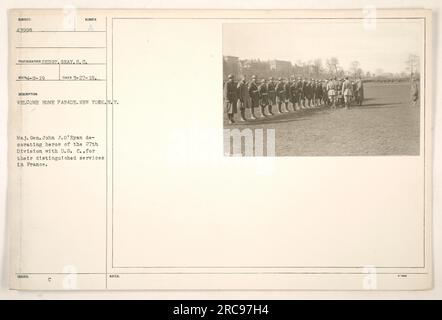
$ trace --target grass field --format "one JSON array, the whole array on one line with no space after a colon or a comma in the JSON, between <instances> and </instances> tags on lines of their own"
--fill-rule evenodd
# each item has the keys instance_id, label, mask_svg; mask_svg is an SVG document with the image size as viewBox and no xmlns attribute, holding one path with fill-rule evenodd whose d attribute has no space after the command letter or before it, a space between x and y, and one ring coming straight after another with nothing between
<instances>
[{"instance_id":1,"label":"grass field","mask_svg":"<svg viewBox=\"0 0 442 320\"><path fill-rule=\"evenodd\" d=\"M362 106L354 106L348 110L343 109L331 110L327 108L302 110L238 124L229 125L224 114L224 129L236 128L241 129L247 128L254 129L275 129L276 139L276 156L335 156L378 155L419 155L419 127L420 107L410 106L410 83L385 84L367 83L364 87L365 100ZM245 116L250 119L250 113L248 109ZM239 115L234 115L236 121Z\"/></svg>"}]
</instances>

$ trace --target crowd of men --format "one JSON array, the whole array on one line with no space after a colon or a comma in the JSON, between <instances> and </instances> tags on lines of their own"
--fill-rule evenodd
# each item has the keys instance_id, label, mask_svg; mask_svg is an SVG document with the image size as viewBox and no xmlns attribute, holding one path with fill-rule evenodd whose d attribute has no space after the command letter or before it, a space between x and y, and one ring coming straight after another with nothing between
<instances>
[{"instance_id":1,"label":"crowd of men","mask_svg":"<svg viewBox=\"0 0 442 320\"><path fill-rule=\"evenodd\" d=\"M241 122L246 121L245 110L250 107L251 113L250 120L255 120L259 118L271 117L276 113L282 114L304 109L318 108L326 106L334 109L341 105L345 108L349 109L353 100L361 105L363 98L363 84L360 78L354 81L350 81L347 77L344 79L331 78L327 80L323 80L313 79L309 80L299 77L292 77L284 79L280 77L275 81L272 76L268 80L264 79L259 80L254 74L248 82L244 76L239 82L236 82L233 75L229 75L227 80L224 85L224 95L227 117L230 124L234 123L234 116L239 110Z\"/></svg>"}]
</instances>

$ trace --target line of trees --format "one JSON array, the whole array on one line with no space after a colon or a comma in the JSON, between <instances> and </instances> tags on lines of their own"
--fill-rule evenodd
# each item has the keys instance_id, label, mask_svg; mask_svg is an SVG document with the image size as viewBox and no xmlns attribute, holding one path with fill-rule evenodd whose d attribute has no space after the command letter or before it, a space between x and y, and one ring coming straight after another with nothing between
<instances>
[{"instance_id":1,"label":"line of trees","mask_svg":"<svg viewBox=\"0 0 442 320\"><path fill-rule=\"evenodd\" d=\"M291 67L284 67L282 71L271 67L270 61L257 59L252 59L238 60L239 65L234 68L226 64L224 60L224 69L225 77L227 76L226 72L230 70L238 70L236 76L242 75L249 76L255 74L261 77L276 77L280 76L285 77L293 75L309 78L316 78L321 79L335 77L342 78L346 76L354 78L362 78L369 81L397 80L402 81L408 80L412 77L419 79L419 57L414 54L410 54L408 58L405 62L405 68L403 72L397 73L386 72L380 68L376 69L374 73L369 71L363 71L361 64L357 59L351 62L347 69L342 66L337 57L331 57L325 60L325 65L321 59L316 59L305 62L299 60L294 63L289 64Z\"/></svg>"}]
</instances>

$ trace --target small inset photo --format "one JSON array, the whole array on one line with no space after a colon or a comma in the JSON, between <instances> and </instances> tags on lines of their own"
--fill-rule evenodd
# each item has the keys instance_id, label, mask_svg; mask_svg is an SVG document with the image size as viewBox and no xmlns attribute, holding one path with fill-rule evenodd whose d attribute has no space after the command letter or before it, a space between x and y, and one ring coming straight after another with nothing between
<instances>
[{"instance_id":1,"label":"small inset photo","mask_svg":"<svg viewBox=\"0 0 442 320\"><path fill-rule=\"evenodd\" d=\"M227 156L418 156L420 152L420 138L421 98L425 89L420 72L424 69L424 22L420 20L388 19L379 20L374 28L367 28L362 19L316 20L301 19L285 23L223 23L223 98L224 152Z\"/></svg>"}]
</instances>

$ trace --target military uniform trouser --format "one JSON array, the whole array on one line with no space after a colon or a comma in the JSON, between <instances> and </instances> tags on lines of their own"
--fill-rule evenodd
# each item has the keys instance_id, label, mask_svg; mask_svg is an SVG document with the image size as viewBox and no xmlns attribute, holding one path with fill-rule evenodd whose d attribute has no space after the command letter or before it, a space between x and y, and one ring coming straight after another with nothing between
<instances>
[{"instance_id":1,"label":"military uniform trouser","mask_svg":"<svg viewBox=\"0 0 442 320\"><path fill-rule=\"evenodd\" d=\"M237 112L237 105L236 101L232 100L230 101L226 101L226 110L227 114L233 114Z\"/></svg>"},{"instance_id":2,"label":"military uniform trouser","mask_svg":"<svg viewBox=\"0 0 442 320\"><path fill-rule=\"evenodd\" d=\"M259 99L256 97L252 97L251 100L251 107L254 108L258 107L259 105Z\"/></svg>"},{"instance_id":3,"label":"military uniform trouser","mask_svg":"<svg viewBox=\"0 0 442 320\"><path fill-rule=\"evenodd\" d=\"M276 104L276 93L274 92L270 93L269 93L268 97L269 101L269 104L273 105Z\"/></svg>"},{"instance_id":4,"label":"military uniform trouser","mask_svg":"<svg viewBox=\"0 0 442 320\"><path fill-rule=\"evenodd\" d=\"M240 110L245 110L247 106L248 102L247 100L239 100L239 102L238 102Z\"/></svg>"},{"instance_id":5,"label":"military uniform trouser","mask_svg":"<svg viewBox=\"0 0 442 320\"><path fill-rule=\"evenodd\" d=\"M269 101L267 97L261 97L260 101L260 105L263 107L269 105Z\"/></svg>"}]
</instances>

